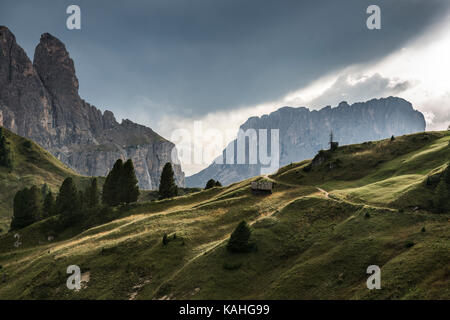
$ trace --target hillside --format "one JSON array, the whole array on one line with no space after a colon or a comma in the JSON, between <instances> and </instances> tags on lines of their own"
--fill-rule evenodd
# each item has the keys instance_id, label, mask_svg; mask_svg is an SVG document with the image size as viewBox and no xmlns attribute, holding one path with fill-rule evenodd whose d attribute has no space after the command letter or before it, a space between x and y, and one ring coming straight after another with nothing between
<instances>
[{"instance_id":1,"label":"hillside","mask_svg":"<svg viewBox=\"0 0 450 320\"><path fill-rule=\"evenodd\" d=\"M39 223L21 230L23 245L15 249L13 234L0 237L0 298L25 299L310 299L450 299L450 213L433 213L430 201L434 196L436 179L445 168L450 158L450 132L427 132L360 144L341 147L331 154L326 153L312 160L289 164L271 176L257 177L224 187L210 189L167 200L137 203L127 209L117 209L117 220L85 230L73 237L49 242ZM231 254L225 248L226 242L234 228L243 218L251 224L258 251L242 254ZM66 268L73 264L81 267L83 288L77 292L66 289ZM266 196L252 195L249 182L261 178L275 182L273 193ZM372 264L381 266L381 290L368 290L365 284L368 277L365 269ZM171 241L165 246L161 241L165 232Z\"/></svg>"},{"instance_id":2,"label":"hillside","mask_svg":"<svg viewBox=\"0 0 450 320\"><path fill-rule=\"evenodd\" d=\"M12 212L13 199L16 192L21 189L35 185L40 187L45 183L49 186L52 191L57 191L65 177L73 177L80 186L89 180L87 177L83 177L78 175L41 147L29 140L19 136L3 128L3 132L9 142L12 153L13 163L13 168L11 169L0 166L0 225L1 233L7 232L9 228L10 219Z\"/></svg>"}]
</instances>

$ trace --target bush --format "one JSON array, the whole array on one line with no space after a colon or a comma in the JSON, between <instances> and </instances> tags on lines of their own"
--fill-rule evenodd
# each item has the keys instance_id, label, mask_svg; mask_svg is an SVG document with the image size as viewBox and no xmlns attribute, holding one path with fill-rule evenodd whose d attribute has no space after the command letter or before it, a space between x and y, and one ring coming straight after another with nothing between
<instances>
[{"instance_id":1,"label":"bush","mask_svg":"<svg viewBox=\"0 0 450 320\"><path fill-rule=\"evenodd\" d=\"M227 250L234 253L240 253L249 252L255 249L255 244L250 241L251 231L249 225L243 220L236 228L231 235L229 240L227 244Z\"/></svg>"},{"instance_id":2,"label":"bush","mask_svg":"<svg viewBox=\"0 0 450 320\"><path fill-rule=\"evenodd\" d=\"M222 187L222 185L218 180L216 181L213 179L209 179L211 180L208 180L204 189L206 189L204 190L210 189L214 187Z\"/></svg>"},{"instance_id":3,"label":"bush","mask_svg":"<svg viewBox=\"0 0 450 320\"><path fill-rule=\"evenodd\" d=\"M406 248L410 248L414 246L416 244L414 242L410 241L406 243L405 246Z\"/></svg>"},{"instance_id":4,"label":"bush","mask_svg":"<svg viewBox=\"0 0 450 320\"><path fill-rule=\"evenodd\" d=\"M226 270L235 270L239 269L242 265L242 263L238 262L226 262L223 264L223 268Z\"/></svg>"},{"instance_id":5,"label":"bush","mask_svg":"<svg viewBox=\"0 0 450 320\"><path fill-rule=\"evenodd\" d=\"M31 141L27 140L25 140L22 145L27 149L29 149L33 146L32 145Z\"/></svg>"},{"instance_id":6,"label":"bush","mask_svg":"<svg viewBox=\"0 0 450 320\"><path fill-rule=\"evenodd\" d=\"M163 237L162 241L163 245L167 245L169 241L167 234L164 234Z\"/></svg>"},{"instance_id":7,"label":"bush","mask_svg":"<svg viewBox=\"0 0 450 320\"><path fill-rule=\"evenodd\" d=\"M215 180L211 179L207 181L205 188L205 190L213 188L215 185Z\"/></svg>"}]
</instances>

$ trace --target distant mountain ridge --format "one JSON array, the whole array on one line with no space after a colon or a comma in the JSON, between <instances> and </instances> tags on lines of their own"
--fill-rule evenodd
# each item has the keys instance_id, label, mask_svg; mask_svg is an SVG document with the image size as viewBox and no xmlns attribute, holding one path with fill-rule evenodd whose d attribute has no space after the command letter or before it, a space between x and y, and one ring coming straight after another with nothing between
<instances>
[{"instance_id":1,"label":"distant mountain ridge","mask_svg":"<svg viewBox=\"0 0 450 320\"><path fill-rule=\"evenodd\" d=\"M156 189L159 185L159 180L164 164L171 161L173 143L163 138L151 129L128 120L118 123L111 111L103 112L81 99L78 93L78 80L75 73L74 63L62 42L48 33L43 34L35 51L33 64L24 51L16 42L15 37L7 27L0 26L0 125L22 136L30 138L38 143L80 174L95 176L104 176L118 158L131 158L134 163L140 187L146 189ZM184 175L179 164L173 164L177 184L183 187L185 183Z\"/></svg>"},{"instance_id":2,"label":"distant mountain ridge","mask_svg":"<svg viewBox=\"0 0 450 320\"><path fill-rule=\"evenodd\" d=\"M382 139L395 136L424 131L426 126L423 114L413 108L411 103L401 98L393 97L375 99L365 102L360 102L350 105L346 102L342 102L336 107L328 106L319 110L310 110L305 107L294 108L290 107L283 107L267 115L249 118L240 128L244 131L248 129L279 129L280 161L280 166L306 159L312 158L319 150L328 148L329 136L332 129L335 140L344 145ZM209 179L218 180L225 185L246 179L261 174L262 164L248 164L248 146L246 146L246 164L221 164L213 163L202 171L186 178L187 187L203 187ZM227 158L225 149L222 154L223 159ZM231 143L236 150L236 139Z\"/></svg>"}]
</instances>

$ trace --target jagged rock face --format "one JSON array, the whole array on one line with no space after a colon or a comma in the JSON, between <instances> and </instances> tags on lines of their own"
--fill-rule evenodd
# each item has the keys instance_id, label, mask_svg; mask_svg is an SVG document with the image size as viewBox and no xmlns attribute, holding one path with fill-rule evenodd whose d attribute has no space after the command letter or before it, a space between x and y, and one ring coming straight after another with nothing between
<instances>
[{"instance_id":1,"label":"jagged rock face","mask_svg":"<svg viewBox=\"0 0 450 320\"><path fill-rule=\"evenodd\" d=\"M78 80L75 73L74 64L62 42L48 33L42 35L35 52L33 65L22 48L17 44L14 36L7 27L0 27L0 124L20 135L33 139L73 169L82 174L97 176L106 175L118 158L133 160L140 187L146 189L156 189L159 185L159 180L164 164L171 161L174 144L166 140L149 128L126 120L118 124L112 112L107 111L103 113L80 98L78 94ZM173 164L176 182L180 186L185 186L184 175L179 164Z\"/></svg>"},{"instance_id":2,"label":"jagged rock face","mask_svg":"<svg viewBox=\"0 0 450 320\"><path fill-rule=\"evenodd\" d=\"M343 145L375 140L417 132L425 131L425 122L423 114L413 109L412 104L402 98L390 97L389 98L375 99L362 103L357 103L350 105L345 102L340 103L335 109L328 106L320 110L311 111L307 108L302 107L298 108L284 107L268 115L249 118L240 128L245 131L250 128L257 129L279 129L279 136L280 166L311 158L321 149L328 149L330 131L333 130L334 140ZM261 174L261 170L264 166L257 164L248 164L248 155L246 155L246 164L218 164L214 163L205 169L194 175L186 178L187 186L192 187L203 187L209 179L219 180L223 184L228 184ZM225 150L222 157L226 158ZM268 143L270 151L270 138ZM236 145L236 140L231 143Z\"/></svg>"}]
</instances>

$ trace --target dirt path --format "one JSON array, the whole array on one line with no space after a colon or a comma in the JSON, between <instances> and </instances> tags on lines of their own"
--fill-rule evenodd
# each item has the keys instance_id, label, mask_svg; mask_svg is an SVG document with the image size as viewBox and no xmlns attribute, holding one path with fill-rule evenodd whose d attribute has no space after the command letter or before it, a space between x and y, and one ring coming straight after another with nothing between
<instances>
[{"instance_id":1,"label":"dirt path","mask_svg":"<svg viewBox=\"0 0 450 320\"><path fill-rule=\"evenodd\" d=\"M325 190L321 188L317 187L316 188L317 190L323 194L324 194L327 199L329 199L329 193Z\"/></svg>"}]
</instances>

